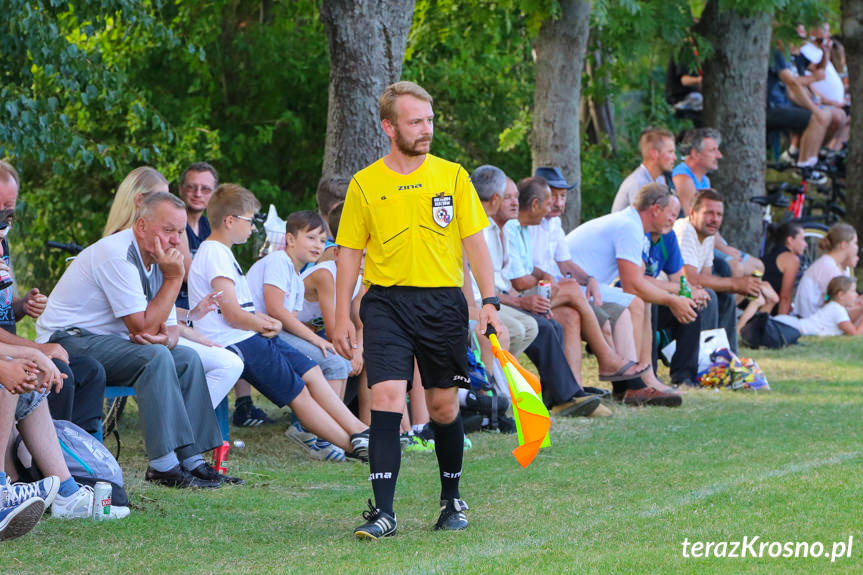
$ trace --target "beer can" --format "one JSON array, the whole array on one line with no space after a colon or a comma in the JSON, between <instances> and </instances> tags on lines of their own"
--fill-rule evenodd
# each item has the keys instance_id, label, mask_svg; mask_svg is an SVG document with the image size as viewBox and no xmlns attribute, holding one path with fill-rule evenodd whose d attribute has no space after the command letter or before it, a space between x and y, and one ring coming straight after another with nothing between
<instances>
[{"instance_id":1,"label":"beer can","mask_svg":"<svg viewBox=\"0 0 863 575\"><path fill-rule=\"evenodd\" d=\"M537 294L545 298L550 300L551 294L551 283L548 281L542 280L537 283Z\"/></svg>"},{"instance_id":2,"label":"beer can","mask_svg":"<svg viewBox=\"0 0 863 575\"><path fill-rule=\"evenodd\" d=\"M223 444L213 450L213 462L212 466L214 470L221 474L225 474L227 470L229 452L231 444L227 441L223 441Z\"/></svg>"},{"instance_id":3,"label":"beer can","mask_svg":"<svg viewBox=\"0 0 863 575\"><path fill-rule=\"evenodd\" d=\"M112 501L112 487L110 483L100 481L95 484L94 489L93 514L93 519L98 520L106 520L110 517Z\"/></svg>"}]
</instances>

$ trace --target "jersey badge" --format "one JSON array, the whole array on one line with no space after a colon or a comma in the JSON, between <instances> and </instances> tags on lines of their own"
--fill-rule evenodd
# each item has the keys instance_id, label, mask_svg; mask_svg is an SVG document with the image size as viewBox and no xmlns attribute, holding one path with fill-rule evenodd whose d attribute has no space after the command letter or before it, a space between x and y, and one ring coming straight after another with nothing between
<instances>
[{"instance_id":1,"label":"jersey badge","mask_svg":"<svg viewBox=\"0 0 863 575\"><path fill-rule=\"evenodd\" d=\"M454 214L453 201L453 196L445 196L442 192L441 194L432 198L432 202L433 218L436 224L445 229L451 222Z\"/></svg>"}]
</instances>

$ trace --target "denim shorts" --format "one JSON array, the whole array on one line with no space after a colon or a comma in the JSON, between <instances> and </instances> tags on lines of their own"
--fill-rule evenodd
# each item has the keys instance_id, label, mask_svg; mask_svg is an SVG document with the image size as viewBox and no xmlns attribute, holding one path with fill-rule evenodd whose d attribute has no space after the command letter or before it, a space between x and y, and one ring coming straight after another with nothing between
<instances>
[{"instance_id":1,"label":"denim shorts","mask_svg":"<svg viewBox=\"0 0 863 575\"><path fill-rule=\"evenodd\" d=\"M19 421L29 416L42 402L50 391L32 391L18 396L18 401L15 414L15 420Z\"/></svg>"}]
</instances>

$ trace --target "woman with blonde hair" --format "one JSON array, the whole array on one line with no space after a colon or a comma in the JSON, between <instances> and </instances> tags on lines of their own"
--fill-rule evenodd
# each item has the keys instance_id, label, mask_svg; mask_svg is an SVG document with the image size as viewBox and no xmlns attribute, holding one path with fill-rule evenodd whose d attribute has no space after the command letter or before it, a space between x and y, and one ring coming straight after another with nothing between
<instances>
[{"instance_id":1,"label":"woman with blonde hair","mask_svg":"<svg viewBox=\"0 0 863 575\"><path fill-rule=\"evenodd\" d=\"M168 180L159 172L150 166L141 166L131 171L121 183L116 192L103 233L103 237L107 236L132 226L142 199L147 194L158 191L169 192Z\"/></svg>"},{"instance_id":2,"label":"woman with blonde hair","mask_svg":"<svg viewBox=\"0 0 863 575\"><path fill-rule=\"evenodd\" d=\"M178 310L179 345L190 347L198 353L205 371L212 404L214 408L224 399L240 377L244 367L242 360L236 355L218 346L193 329L192 322L217 309L220 295L212 292L191 310ZM109 213L103 236L107 236L130 227L134 224L143 197L154 192L169 192L168 180L156 169L146 166L141 166L131 171L119 186Z\"/></svg>"},{"instance_id":3,"label":"woman with blonde hair","mask_svg":"<svg viewBox=\"0 0 863 575\"><path fill-rule=\"evenodd\" d=\"M852 269L856 266L858 258L858 240L856 230L850 225L843 223L837 223L831 226L826 236L819 241L818 247L822 254L806 271L800 281L794 303L794 314L802 318L809 317L825 305L825 296L829 282L837 276L848 275L845 269ZM853 307L849 310L855 318L859 310Z\"/></svg>"}]
</instances>

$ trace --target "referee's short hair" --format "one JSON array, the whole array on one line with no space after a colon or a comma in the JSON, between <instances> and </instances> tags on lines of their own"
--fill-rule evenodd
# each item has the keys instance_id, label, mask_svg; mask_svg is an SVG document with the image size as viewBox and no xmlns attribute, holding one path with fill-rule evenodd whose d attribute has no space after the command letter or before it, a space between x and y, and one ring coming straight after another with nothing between
<instances>
[{"instance_id":1,"label":"referee's short hair","mask_svg":"<svg viewBox=\"0 0 863 575\"><path fill-rule=\"evenodd\" d=\"M663 184L654 182L645 185L638 191L632 205L639 212L644 212L654 205L659 205L662 209L667 207L673 194L668 187Z\"/></svg>"},{"instance_id":2,"label":"referee's short hair","mask_svg":"<svg viewBox=\"0 0 863 575\"><path fill-rule=\"evenodd\" d=\"M506 189L507 181L506 175L501 169L491 165L482 165L474 170L470 176L471 181L475 188L479 197L483 201L491 201L495 195L502 197Z\"/></svg>"},{"instance_id":3,"label":"referee's short hair","mask_svg":"<svg viewBox=\"0 0 863 575\"><path fill-rule=\"evenodd\" d=\"M379 105L380 119L389 121L395 125L397 118L395 105L398 97L404 95L409 95L432 104L434 99L427 91L417 84L409 81L402 81L391 84L387 87L379 99Z\"/></svg>"},{"instance_id":4,"label":"referee's short hair","mask_svg":"<svg viewBox=\"0 0 863 575\"><path fill-rule=\"evenodd\" d=\"M535 176L524 178L518 182L517 187L519 195L519 209L528 209L534 199L542 200L546 196L546 192L550 193L550 188L548 182L544 178Z\"/></svg>"},{"instance_id":5,"label":"referee's short hair","mask_svg":"<svg viewBox=\"0 0 863 575\"><path fill-rule=\"evenodd\" d=\"M212 227L217 229L221 228L226 217L231 215L236 216L251 212L257 212L262 206L252 192L237 184L227 183L220 185L211 197L207 208L210 222Z\"/></svg>"}]
</instances>

